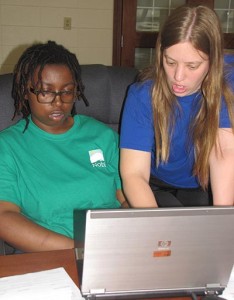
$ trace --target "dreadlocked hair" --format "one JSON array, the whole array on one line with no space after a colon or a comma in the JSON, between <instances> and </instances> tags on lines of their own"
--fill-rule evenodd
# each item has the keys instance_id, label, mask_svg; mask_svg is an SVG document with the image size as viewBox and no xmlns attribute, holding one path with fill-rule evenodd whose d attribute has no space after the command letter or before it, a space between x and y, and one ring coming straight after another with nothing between
<instances>
[{"instance_id":1,"label":"dreadlocked hair","mask_svg":"<svg viewBox=\"0 0 234 300\"><path fill-rule=\"evenodd\" d=\"M89 105L88 101L84 94L84 86L81 79L81 68L78 61L76 55L72 53L63 46L58 44L53 41L49 41L45 44L41 43L35 44L25 50L19 59L14 69L13 73L13 77L12 96L14 100L15 112L14 110L13 120L16 115L22 114L22 116L26 121L26 125L24 131L27 129L29 122L28 116L29 116L31 112L28 101L26 99L27 90L27 86L29 81L33 82L33 77L35 72L39 67L38 76L39 84L41 84L42 77L41 75L43 70L46 65L64 65L68 67L72 74L72 76L77 88L76 93L76 97L78 100L82 99L87 107ZM72 115L76 114L75 105L74 105L71 112Z\"/></svg>"}]
</instances>

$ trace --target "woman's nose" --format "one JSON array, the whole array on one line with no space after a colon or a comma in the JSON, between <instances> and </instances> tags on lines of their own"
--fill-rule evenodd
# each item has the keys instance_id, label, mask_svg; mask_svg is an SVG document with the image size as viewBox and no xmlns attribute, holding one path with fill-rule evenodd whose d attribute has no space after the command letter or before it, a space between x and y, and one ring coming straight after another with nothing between
<instances>
[{"instance_id":1,"label":"woman's nose","mask_svg":"<svg viewBox=\"0 0 234 300\"><path fill-rule=\"evenodd\" d=\"M61 106L63 102L62 101L61 96L62 95L58 94L56 95L55 96L55 97L52 103L53 104L57 106Z\"/></svg>"},{"instance_id":2,"label":"woman's nose","mask_svg":"<svg viewBox=\"0 0 234 300\"><path fill-rule=\"evenodd\" d=\"M174 76L175 80L179 82L183 80L184 80L185 76L185 71L183 67L179 66L177 66L175 70L175 72Z\"/></svg>"}]
</instances>

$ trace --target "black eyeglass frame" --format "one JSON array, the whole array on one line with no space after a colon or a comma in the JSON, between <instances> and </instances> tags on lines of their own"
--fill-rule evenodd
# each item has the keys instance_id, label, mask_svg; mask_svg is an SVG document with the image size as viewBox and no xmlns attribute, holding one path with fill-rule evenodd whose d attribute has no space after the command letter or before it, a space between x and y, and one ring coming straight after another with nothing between
<instances>
[{"instance_id":1,"label":"black eyeglass frame","mask_svg":"<svg viewBox=\"0 0 234 300\"><path fill-rule=\"evenodd\" d=\"M36 95L36 100L37 98L38 103L43 104L52 104L55 100L57 96L60 96L60 101L63 103L69 104L74 103L76 102L77 98L75 95L76 94L73 90L73 94L74 98L73 101L63 101L62 99L62 95L69 93L71 92L69 91L58 91L60 92L52 91L48 91L38 90L31 87L30 86L29 91L35 95ZM54 97L52 101L44 102L45 101L41 102L38 97L40 93L41 95L46 94L44 93L49 93L54 95Z\"/></svg>"}]
</instances>

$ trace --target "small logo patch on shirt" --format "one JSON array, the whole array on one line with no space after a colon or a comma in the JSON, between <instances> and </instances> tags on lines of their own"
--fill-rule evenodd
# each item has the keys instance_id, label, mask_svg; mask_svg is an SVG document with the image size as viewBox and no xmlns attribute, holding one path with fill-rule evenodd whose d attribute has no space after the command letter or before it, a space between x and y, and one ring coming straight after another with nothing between
<instances>
[{"instance_id":1,"label":"small logo patch on shirt","mask_svg":"<svg viewBox=\"0 0 234 300\"><path fill-rule=\"evenodd\" d=\"M89 153L90 161L93 167L106 167L105 161L103 153L104 152L100 149L97 149L89 151Z\"/></svg>"}]
</instances>

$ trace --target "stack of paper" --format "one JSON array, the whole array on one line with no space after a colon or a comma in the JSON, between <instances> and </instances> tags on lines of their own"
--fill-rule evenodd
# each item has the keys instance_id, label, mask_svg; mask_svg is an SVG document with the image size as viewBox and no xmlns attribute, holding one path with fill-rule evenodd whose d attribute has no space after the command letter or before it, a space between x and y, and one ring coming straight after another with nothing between
<instances>
[{"instance_id":1,"label":"stack of paper","mask_svg":"<svg viewBox=\"0 0 234 300\"><path fill-rule=\"evenodd\" d=\"M0 278L0 299L3 300L65 300L77 300L84 299L81 295L80 291L66 272L63 268L58 268L50 270L32 273L28 273L23 275L18 275Z\"/></svg>"}]
</instances>

